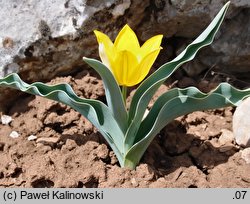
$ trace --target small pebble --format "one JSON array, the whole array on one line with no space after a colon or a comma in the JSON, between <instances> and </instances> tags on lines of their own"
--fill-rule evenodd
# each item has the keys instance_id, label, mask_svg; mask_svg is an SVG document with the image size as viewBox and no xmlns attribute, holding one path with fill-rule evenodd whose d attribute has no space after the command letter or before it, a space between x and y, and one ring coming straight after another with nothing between
<instances>
[{"instance_id":1,"label":"small pebble","mask_svg":"<svg viewBox=\"0 0 250 204\"><path fill-rule=\"evenodd\" d=\"M2 115L1 118L1 122L3 125L7 125L12 121L12 117L7 115Z\"/></svg>"},{"instance_id":2,"label":"small pebble","mask_svg":"<svg viewBox=\"0 0 250 204\"><path fill-rule=\"evenodd\" d=\"M247 164L250 164L250 148L245 148L247 149L242 150L241 154L241 158L245 160Z\"/></svg>"},{"instance_id":3,"label":"small pebble","mask_svg":"<svg viewBox=\"0 0 250 204\"><path fill-rule=\"evenodd\" d=\"M221 131L222 133L218 140L219 146L219 151L222 152L226 152L232 150L234 147L233 143L234 139L234 136L232 131L226 129L222 129Z\"/></svg>"},{"instance_id":4,"label":"small pebble","mask_svg":"<svg viewBox=\"0 0 250 204\"><path fill-rule=\"evenodd\" d=\"M232 144L225 144L227 145L220 146L219 149L220 152L227 152L233 149L234 149L234 145Z\"/></svg>"},{"instance_id":5,"label":"small pebble","mask_svg":"<svg viewBox=\"0 0 250 204\"><path fill-rule=\"evenodd\" d=\"M13 138L18 138L20 135L18 132L14 131L12 131L9 136Z\"/></svg>"},{"instance_id":6,"label":"small pebble","mask_svg":"<svg viewBox=\"0 0 250 204\"><path fill-rule=\"evenodd\" d=\"M59 140L59 138L53 137L43 137L39 138L35 141L38 143L42 143L43 145L47 145L53 147L55 144L56 146L56 144Z\"/></svg>"},{"instance_id":7,"label":"small pebble","mask_svg":"<svg viewBox=\"0 0 250 204\"><path fill-rule=\"evenodd\" d=\"M220 145L224 145L228 143L233 143L234 139L233 132L229 130L225 129L222 129L221 131L222 133L220 137L219 136L219 141Z\"/></svg>"},{"instance_id":8,"label":"small pebble","mask_svg":"<svg viewBox=\"0 0 250 204\"><path fill-rule=\"evenodd\" d=\"M135 178L132 178L131 180L131 184L135 187L139 186L138 185L138 183Z\"/></svg>"},{"instance_id":9,"label":"small pebble","mask_svg":"<svg viewBox=\"0 0 250 204\"><path fill-rule=\"evenodd\" d=\"M31 135L27 138L29 141L32 141L37 139L37 136Z\"/></svg>"}]
</instances>

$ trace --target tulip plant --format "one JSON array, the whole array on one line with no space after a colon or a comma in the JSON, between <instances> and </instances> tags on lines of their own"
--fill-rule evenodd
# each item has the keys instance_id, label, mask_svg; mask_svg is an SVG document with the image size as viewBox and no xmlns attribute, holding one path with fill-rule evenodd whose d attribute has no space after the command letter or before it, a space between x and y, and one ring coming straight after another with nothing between
<instances>
[{"instance_id":1,"label":"tulip plant","mask_svg":"<svg viewBox=\"0 0 250 204\"><path fill-rule=\"evenodd\" d=\"M193 59L200 48L211 44L224 18L229 2L224 5L224 6L206 29L172 61L164 64L143 81L157 57L161 49L161 41L163 36L159 35L152 37L141 46L135 34L128 25L124 26L113 43L108 36L98 31L94 31L99 45L99 54L102 62L97 60L84 57L83 60L99 73L103 81L107 104L100 101L78 97L73 90L68 84L49 85L39 82L28 84L21 80L17 74L13 73L0 80L0 85L17 89L25 92L61 102L70 106L87 118L98 130L101 133L115 153L121 166L134 169L139 162L144 153L151 142L161 129L168 123L180 116L194 111L218 108L229 106L236 106L240 104L242 100L250 95L250 89L243 90L239 90L226 83L222 83L215 89L208 94L200 92L196 87L189 87L184 89L174 88L158 97L154 104L146 116L145 115L146 110L150 101L157 90L172 73L183 64ZM126 109L126 88L141 83L135 92L130 107Z\"/></svg>"}]
</instances>

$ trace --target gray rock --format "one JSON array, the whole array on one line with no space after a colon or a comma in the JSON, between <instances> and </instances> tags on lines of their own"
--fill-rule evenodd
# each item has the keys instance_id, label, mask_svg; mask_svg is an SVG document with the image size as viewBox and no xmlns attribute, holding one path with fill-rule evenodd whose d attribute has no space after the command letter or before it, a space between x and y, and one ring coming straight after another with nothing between
<instances>
[{"instance_id":1,"label":"gray rock","mask_svg":"<svg viewBox=\"0 0 250 204\"><path fill-rule=\"evenodd\" d=\"M244 147L249 147L250 145L250 103L250 97L249 97L243 101L236 109L233 116L233 133L237 144Z\"/></svg>"},{"instance_id":2,"label":"gray rock","mask_svg":"<svg viewBox=\"0 0 250 204\"><path fill-rule=\"evenodd\" d=\"M48 0L40 1L36 0L30 1L26 0L22 1L13 0L7 1L0 0L0 20L0 78L12 72L18 72L22 79L29 82L40 81L48 81L54 77L59 75L63 75L75 72L88 66L82 60L83 56L93 57L98 58L98 53L97 51L98 45L93 33L93 29L99 29L111 36L115 36L122 26L126 23L126 18L122 22L120 17L124 15L128 8L139 11L134 14L127 13L133 22L139 23L143 17L135 16L141 14L145 8L137 5L148 6L147 1L143 2L137 2L132 5L130 0L125 0L121 1L115 0L104 1L96 0L56 0L52 1ZM0 110L2 110L16 98L19 92L15 92L0 88Z\"/></svg>"},{"instance_id":3,"label":"gray rock","mask_svg":"<svg viewBox=\"0 0 250 204\"><path fill-rule=\"evenodd\" d=\"M0 6L1 10L0 15L1 20L0 25L0 77L13 72L20 72L26 80L32 81L39 80L48 80L56 75L71 71L75 68L83 64L82 59L83 56L90 56L97 45L93 37L92 31L100 26L100 22L96 23L98 17L97 12L101 13L99 18L109 14L114 20L123 15L125 11L131 4L130 0L119 1L113 0L108 1L72 0L56 0L52 1L48 0L40 1L36 0L30 1L25 0L23 1L11 0L9 1L0 1ZM108 27L111 21L107 21L101 26ZM98 19L104 21L106 19Z\"/></svg>"},{"instance_id":4,"label":"gray rock","mask_svg":"<svg viewBox=\"0 0 250 204\"><path fill-rule=\"evenodd\" d=\"M216 71L220 73L225 75L230 73L232 80L235 77L241 77L241 79L246 78L241 74L250 72L249 66L250 68L250 8L243 10L239 13L233 18L227 21L222 27L219 37L209 48L202 51L199 57L200 62L204 64L207 67L212 67L216 68Z\"/></svg>"},{"instance_id":5,"label":"gray rock","mask_svg":"<svg viewBox=\"0 0 250 204\"><path fill-rule=\"evenodd\" d=\"M249 72L250 62L250 9L250 0L232 0L224 22L213 44L207 48L201 50L195 60L183 66L187 74L192 77L196 76L206 69L216 68L221 73L229 73L231 74ZM223 5L226 2L222 0L214 1L206 0L202 1L198 0L172 0L168 1L158 0L154 0L154 4L151 8L149 15L150 20L142 22L138 31L142 40L145 40L149 37L157 33L161 33L170 39L166 44L166 52L168 52L169 46L173 46L176 51L176 54L183 50L189 42L190 43L205 28ZM157 7L157 2L163 2L161 7ZM170 42L173 40L176 41L174 45Z\"/></svg>"}]
</instances>

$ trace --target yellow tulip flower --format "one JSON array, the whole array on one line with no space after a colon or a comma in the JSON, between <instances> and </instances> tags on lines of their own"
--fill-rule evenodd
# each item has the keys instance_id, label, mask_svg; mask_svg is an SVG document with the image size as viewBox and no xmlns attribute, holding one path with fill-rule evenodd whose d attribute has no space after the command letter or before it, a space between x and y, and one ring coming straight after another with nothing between
<instances>
[{"instance_id":1,"label":"yellow tulip flower","mask_svg":"<svg viewBox=\"0 0 250 204\"><path fill-rule=\"evenodd\" d=\"M140 45L137 37L133 30L126 24L119 33L115 40L114 44L108 36L103 33L96 30L94 32L96 36L99 46L99 54L102 61L112 72L120 86L133 86L141 82L147 75L162 48L160 45L162 40L163 35L157 35L153 37L148 40L140 47Z\"/></svg>"}]
</instances>

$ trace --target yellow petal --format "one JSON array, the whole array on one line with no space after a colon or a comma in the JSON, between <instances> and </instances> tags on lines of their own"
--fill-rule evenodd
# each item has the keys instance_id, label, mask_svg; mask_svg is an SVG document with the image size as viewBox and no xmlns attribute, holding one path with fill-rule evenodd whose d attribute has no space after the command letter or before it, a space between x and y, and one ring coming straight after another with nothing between
<instances>
[{"instance_id":1,"label":"yellow petal","mask_svg":"<svg viewBox=\"0 0 250 204\"><path fill-rule=\"evenodd\" d=\"M94 32L96 36L99 46L99 55L102 61L106 66L110 68L110 64L113 58L114 56L115 58L115 49L113 44L109 37L103 33L96 30Z\"/></svg>"},{"instance_id":2,"label":"yellow petal","mask_svg":"<svg viewBox=\"0 0 250 204\"><path fill-rule=\"evenodd\" d=\"M155 61L161 49L162 48L159 48L151 52L145 56L144 57L138 66L138 67L135 68L131 74L136 80L133 81L137 83L134 83L129 84L126 86L133 86L141 82L148 74L150 70L150 69Z\"/></svg>"},{"instance_id":3,"label":"yellow petal","mask_svg":"<svg viewBox=\"0 0 250 204\"><path fill-rule=\"evenodd\" d=\"M161 49L160 45L162 40L163 35L158 35L150 38L141 48L135 33L128 25L125 25L119 33L114 43L114 45L108 36L98 31L94 31L98 41L99 45L99 54L101 59L104 64L110 68L116 79L119 85L124 86L133 86L141 82L145 78L158 55Z\"/></svg>"},{"instance_id":4,"label":"yellow petal","mask_svg":"<svg viewBox=\"0 0 250 204\"><path fill-rule=\"evenodd\" d=\"M138 83L134 81L137 79L135 78L131 75L131 73L138 65L138 62L136 56L132 55L134 54L126 50L125 50L117 53L117 56L111 66L112 67L112 71L119 85L124 86L128 86L128 84L134 83Z\"/></svg>"},{"instance_id":5,"label":"yellow petal","mask_svg":"<svg viewBox=\"0 0 250 204\"><path fill-rule=\"evenodd\" d=\"M140 45L137 37L133 30L127 25L125 25L119 33L116 39L115 38L114 46L120 51L126 50L129 51L134 54L138 53L139 49L140 49Z\"/></svg>"},{"instance_id":6,"label":"yellow petal","mask_svg":"<svg viewBox=\"0 0 250 204\"><path fill-rule=\"evenodd\" d=\"M154 50L158 49L158 47L159 49L162 41L163 35L157 35L153 37L146 41L142 46L140 52L140 54L142 58Z\"/></svg>"}]
</instances>

